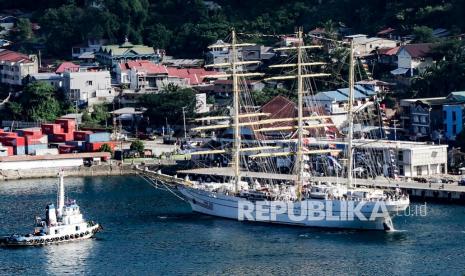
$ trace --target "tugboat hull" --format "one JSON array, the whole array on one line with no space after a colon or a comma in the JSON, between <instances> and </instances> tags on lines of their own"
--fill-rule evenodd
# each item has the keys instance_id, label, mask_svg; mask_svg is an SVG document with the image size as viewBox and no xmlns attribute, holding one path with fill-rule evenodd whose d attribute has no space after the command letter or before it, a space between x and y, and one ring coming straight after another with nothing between
<instances>
[{"instance_id":1,"label":"tugboat hull","mask_svg":"<svg viewBox=\"0 0 465 276\"><path fill-rule=\"evenodd\" d=\"M77 232L74 234L52 235L25 237L27 236L12 236L4 237L0 238L0 245L10 247L38 246L48 245L69 242L81 240L88 239L92 237L101 230L101 226L98 224L88 227L85 231Z\"/></svg>"}]
</instances>

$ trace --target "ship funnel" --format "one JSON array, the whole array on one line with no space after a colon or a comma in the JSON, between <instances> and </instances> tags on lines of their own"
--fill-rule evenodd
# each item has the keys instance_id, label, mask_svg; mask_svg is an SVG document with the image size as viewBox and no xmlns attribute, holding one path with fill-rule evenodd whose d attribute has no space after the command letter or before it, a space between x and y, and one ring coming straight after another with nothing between
<instances>
[{"instance_id":1,"label":"ship funnel","mask_svg":"<svg viewBox=\"0 0 465 276\"><path fill-rule=\"evenodd\" d=\"M48 226L54 226L57 224L57 220L55 206L52 204L48 204L46 208L46 221Z\"/></svg>"}]
</instances>

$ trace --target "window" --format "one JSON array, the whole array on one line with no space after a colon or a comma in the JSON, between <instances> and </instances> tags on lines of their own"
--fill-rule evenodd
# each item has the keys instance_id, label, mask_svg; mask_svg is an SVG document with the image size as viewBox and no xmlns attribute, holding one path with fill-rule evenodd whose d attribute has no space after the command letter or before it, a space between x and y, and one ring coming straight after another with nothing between
<instances>
[{"instance_id":1,"label":"window","mask_svg":"<svg viewBox=\"0 0 465 276\"><path fill-rule=\"evenodd\" d=\"M452 127L452 135L456 135L457 133L457 125L454 124Z\"/></svg>"},{"instance_id":2,"label":"window","mask_svg":"<svg viewBox=\"0 0 465 276\"><path fill-rule=\"evenodd\" d=\"M418 116L415 115L413 118L414 123L415 122L419 122L419 120Z\"/></svg>"},{"instance_id":3,"label":"window","mask_svg":"<svg viewBox=\"0 0 465 276\"><path fill-rule=\"evenodd\" d=\"M86 81L86 85L91 86L93 85L93 83L90 79L89 81Z\"/></svg>"},{"instance_id":4,"label":"window","mask_svg":"<svg viewBox=\"0 0 465 276\"><path fill-rule=\"evenodd\" d=\"M76 231L79 231L80 230L80 226L76 226Z\"/></svg>"},{"instance_id":5,"label":"window","mask_svg":"<svg viewBox=\"0 0 465 276\"><path fill-rule=\"evenodd\" d=\"M457 120L457 116L455 115L457 115L455 111L452 111L452 120L455 122Z\"/></svg>"}]
</instances>

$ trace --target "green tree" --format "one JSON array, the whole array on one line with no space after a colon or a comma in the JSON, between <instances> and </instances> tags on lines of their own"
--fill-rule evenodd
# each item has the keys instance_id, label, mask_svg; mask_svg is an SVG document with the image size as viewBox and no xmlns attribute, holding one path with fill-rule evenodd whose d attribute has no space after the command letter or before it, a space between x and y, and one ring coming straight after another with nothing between
<instances>
[{"instance_id":1,"label":"green tree","mask_svg":"<svg viewBox=\"0 0 465 276\"><path fill-rule=\"evenodd\" d=\"M47 83L41 82L34 82L26 85L19 97L15 99L7 105L8 112L11 114L10 116L15 119L38 121L51 121L62 115L64 110L62 103L57 100L57 92L56 88Z\"/></svg>"},{"instance_id":2,"label":"green tree","mask_svg":"<svg viewBox=\"0 0 465 276\"><path fill-rule=\"evenodd\" d=\"M437 40L433 35L433 30L430 28L426 26L418 26L413 28L413 32L414 40L415 43L428 43L437 41Z\"/></svg>"},{"instance_id":3,"label":"green tree","mask_svg":"<svg viewBox=\"0 0 465 276\"><path fill-rule=\"evenodd\" d=\"M16 29L13 33L12 31L12 39L18 42L23 42L28 40L32 38L33 33L32 32L32 26L30 20L27 18L19 18L16 24Z\"/></svg>"},{"instance_id":4,"label":"green tree","mask_svg":"<svg viewBox=\"0 0 465 276\"><path fill-rule=\"evenodd\" d=\"M99 149L100 152L106 152L113 153L113 151L109 145L107 144L103 144Z\"/></svg>"},{"instance_id":5,"label":"green tree","mask_svg":"<svg viewBox=\"0 0 465 276\"><path fill-rule=\"evenodd\" d=\"M179 124L182 123L183 114L182 113L182 107L186 107L186 117L193 117L196 105L196 99L194 91L191 89L181 89L173 91L162 91L157 94L149 94L142 97L140 102L141 106L147 107L148 109L146 113L149 117L151 123L161 125L165 124L165 118L171 123Z\"/></svg>"},{"instance_id":6,"label":"green tree","mask_svg":"<svg viewBox=\"0 0 465 276\"><path fill-rule=\"evenodd\" d=\"M145 147L142 141L138 140L136 140L132 142L130 146L130 149L138 152L141 154L143 154Z\"/></svg>"}]
</instances>

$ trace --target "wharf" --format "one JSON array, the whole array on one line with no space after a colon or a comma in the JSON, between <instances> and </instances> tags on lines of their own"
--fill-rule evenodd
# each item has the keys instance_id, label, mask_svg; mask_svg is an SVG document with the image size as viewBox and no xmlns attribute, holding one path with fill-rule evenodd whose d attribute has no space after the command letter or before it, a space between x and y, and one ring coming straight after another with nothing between
<instances>
[{"instance_id":1,"label":"wharf","mask_svg":"<svg viewBox=\"0 0 465 276\"><path fill-rule=\"evenodd\" d=\"M356 186L360 186L384 188L392 188L399 187L407 191L412 197L425 199L442 200L456 202L465 203L465 186L459 186L456 182L451 184L433 183L422 183L414 181L396 180L384 178L378 178L376 179L354 179L354 183ZM232 168L224 167L220 167L218 168L204 168L178 171L178 174L187 175L223 176L226 177L230 177L234 175ZM240 174L245 178L253 178L272 179L286 181L293 181L297 179L294 175L256 172L251 172L245 171ZM311 177L311 180L317 182L343 183L347 180L345 178L327 177Z\"/></svg>"}]
</instances>

